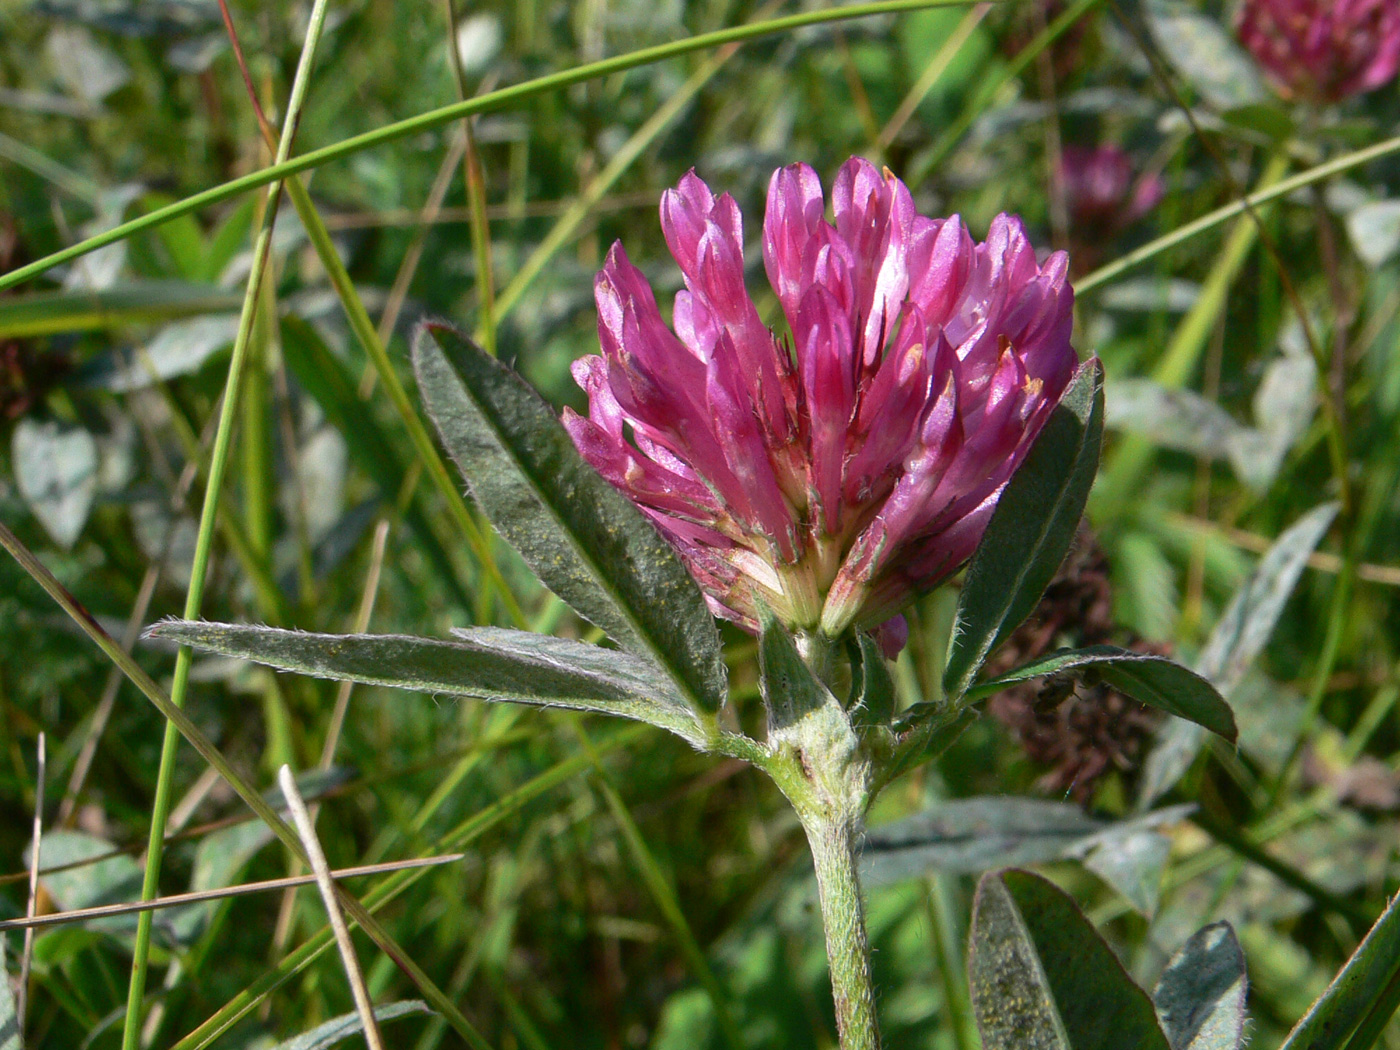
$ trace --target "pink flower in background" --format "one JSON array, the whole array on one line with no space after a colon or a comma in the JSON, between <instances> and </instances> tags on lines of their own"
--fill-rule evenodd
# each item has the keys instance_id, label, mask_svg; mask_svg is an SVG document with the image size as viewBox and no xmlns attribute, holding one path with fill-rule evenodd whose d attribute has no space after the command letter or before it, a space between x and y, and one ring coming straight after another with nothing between
<instances>
[{"instance_id":1,"label":"pink flower in background","mask_svg":"<svg viewBox=\"0 0 1400 1050\"><path fill-rule=\"evenodd\" d=\"M1116 146L1106 145L1098 147L1068 146L1062 152L1059 168L1070 219L1081 235L1086 231L1100 234L1111 233L1142 217L1159 203L1165 192L1160 176L1151 175L1135 178L1134 164L1130 156Z\"/></svg>"},{"instance_id":2,"label":"pink flower in background","mask_svg":"<svg viewBox=\"0 0 1400 1050\"><path fill-rule=\"evenodd\" d=\"M595 283L602 354L576 361L573 374L590 397L588 417L565 410L565 424L584 457L646 512L677 549L718 613L753 630L761 601L791 628L837 636L852 626L880 630L888 651L903 645L902 604L957 571L978 543L996 500L1077 369L1070 341L1072 300L1063 252L1040 264L1018 218L997 216L984 243L975 243L959 218L932 219L917 215L909 189L890 173L854 158L841 168L831 192L834 226L825 220L821 181L805 164L778 170L771 180L762 240L764 262L788 331L770 329L744 286L743 236L737 203L690 173L661 199L661 226L687 285L675 298L672 329L663 319L647 281L616 243Z\"/></svg>"},{"instance_id":3,"label":"pink flower in background","mask_svg":"<svg viewBox=\"0 0 1400 1050\"><path fill-rule=\"evenodd\" d=\"M1332 103L1375 89L1393 80L1400 65L1400 0L1244 0L1237 23L1238 37L1267 71L1282 97Z\"/></svg>"}]
</instances>

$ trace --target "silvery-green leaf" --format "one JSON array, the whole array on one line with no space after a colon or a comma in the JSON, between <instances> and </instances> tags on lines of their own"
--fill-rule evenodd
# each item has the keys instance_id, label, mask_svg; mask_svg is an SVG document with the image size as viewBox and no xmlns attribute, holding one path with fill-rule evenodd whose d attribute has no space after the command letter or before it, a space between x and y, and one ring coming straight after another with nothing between
<instances>
[{"instance_id":1,"label":"silvery-green leaf","mask_svg":"<svg viewBox=\"0 0 1400 1050\"><path fill-rule=\"evenodd\" d=\"M706 739L693 710L669 684L641 661L621 653L608 653L617 663L600 660L597 647L555 638L547 649L532 648L529 634L498 629L460 634L457 642L397 635L344 635L318 634L255 626L171 620L151 626L145 635L306 675L489 701L593 711L643 721L670 730L700 748ZM642 688L642 682L657 684L657 689Z\"/></svg>"},{"instance_id":2,"label":"silvery-green leaf","mask_svg":"<svg viewBox=\"0 0 1400 1050\"><path fill-rule=\"evenodd\" d=\"M1098 296L1100 304L1107 309L1136 312L1162 312L1183 313L1191 308L1200 294L1200 285L1196 282L1152 276L1116 282L1102 291ZM1110 384L1110 426L1112 422L1111 402L1113 390Z\"/></svg>"},{"instance_id":3,"label":"silvery-green leaf","mask_svg":"<svg viewBox=\"0 0 1400 1050\"><path fill-rule=\"evenodd\" d=\"M1213 459L1226 455L1229 443L1242 431L1247 430L1216 404L1191 391L1169 389L1152 380L1143 378L1113 379L1106 387L1106 424L1109 428L1139 435L1163 447Z\"/></svg>"},{"instance_id":4,"label":"silvery-green leaf","mask_svg":"<svg viewBox=\"0 0 1400 1050\"><path fill-rule=\"evenodd\" d=\"M16 1005L11 984L5 964L5 938L0 937L0 1050L23 1050L21 1043Z\"/></svg>"},{"instance_id":5,"label":"silvery-green leaf","mask_svg":"<svg viewBox=\"0 0 1400 1050\"><path fill-rule=\"evenodd\" d=\"M215 353L232 345L237 332L238 318L236 314L218 314L177 321L165 326L144 347L126 348L111 352L84 376L86 382L118 393L147 388L154 383L197 371Z\"/></svg>"},{"instance_id":6,"label":"silvery-green leaf","mask_svg":"<svg viewBox=\"0 0 1400 1050\"><path fill-rule=\"evenodd\" d=\"M98 450L92 435L81 427L25 418L17 424L12 435L12 463L18 491L32 512L55 542L66 548L71 547L81 532L91 509L98 482Z\"/></svg>"},{"instance_id":7,"label":"silvery-green leaf","mask_svg":"<svg viewBox=\"0 0 1400 1050\"><path fill-rule=\"evenodd\" d=\"M123 274L128 253L127 241L119 241L88 253L75 261L63 277L62 286L65 292L100 292L114 290ZM96 216L78 229L83 238L95 236L119 225L128 206L145 192L145 186L135 183L127 183L101 189L98 196Z\"/></svg>"},{"instance_id":8,"label":"silvery-green leaf","mask_svg":"<svg viewBox=\"0 0 1400 1050\"><path fill-rule=\"evenodd\" d=\"M85 103L95 106L129 82L132 75L129 66L110 48L99 42L88 29L76 25L59 25L49 32L45 46L50 63L60 81L71 94Z\"/></svg>"},{"instance_id":9,"label":"silvery-green leaf","mask_svg":"<svg viewBox=\"0 0 1400 1050\"><path fill-rule=\"evenodd\" d=\"M1126 833L1102 836L1102 840L1084 857L1084 865L1116 890L1141 914L1151 920L1160 901L1163 875L1169 858L1171 841L1159 832L1147 830L1134 830Z\"/></svg>"},{"instance_id":10,"label":"silvery-green leaf","mask_svg":"<svg viewBox=\"0 0 1400 1050\"><path fill-rule=\"evenodd\" d=\"M1256 425L1236 435L1226 446L1226 453L1236 474L1244 483L1262 493L1273 482L1288 452L1308 429L1316 410L1316 365L1311 353L1286 351L1268 364L1252 402Z\"/></svg>"},{"instance_id":11,"label":"silvery-green leaf","mask_svg":"<svg viewBox=\"0 0 1400 1050\"><path fill-rule=\"evenodd\" d=\"M232 886L257 853L274 840L274 833L262 821L252 821L217 830L201 837L194 853L189 890L195 892L219 889ZM188 945L205 932L213 918L227 902L211 900L162 911L175 943ZM326 770L314 768L297 773L295 780L302 798L313 802L353 778L355 772L347 767L333 766ZM285 810L285 797L277 786L272 786L263 792L264 798L273 806Z\"/></svg>"},{"instance_id":12,"label":"silvery-green leaf","mask_svg":"<svg viewBox=\"0 0 1400 1050\"><path fill-rule=\"evenodd\" d=\"M1144 704L1191 721L1233 742L1238 734L1230 708L1207 679L1164 657L1135 652L1108 645L1096 645L1077 650L1059 650L989 681L978 685L967 694L970 699L991 695L1007 685L1050 674L1067 674L1098 677L1116 690Z\"/></svg>"},{"instance_id":13,"label":"silvery-green leaf","mask_svg":"<svg viewBox=\"0 0 1400 1050\"><path fill-rule=\"evenodd\" d=\"M1278 681L1256 670L1246 675L1231 695L1231 705L1239 726L1239 744L1241 749L1268 771L1277 771L1288 758L1304 722L1307 706L1306 698L1301 691L1289 683Z\"/></svg>"},{"instance_id":14,"label":"silvery-green leaf","mask_svg":"<svg viewBox=\"0 0 1400 1050\"><path fill-rule=\"evenodd\" d=\"M1061 564L1079 522L1097 469L1103 429L1103 368L1096 358L1082 364L1027 456L1002 493L968 569L960 596L944 677L945 691L950 698L957 699L969 688L987 657L1031 613Z\"/></svg>"},{"instance_id":15,"label":"silvery-green leaf","mask_svg":"<svg viewBox=\"0 0 1400 1050\"><path fill-rule=\"evenodd\" d=\"M414 341L414 360L422 396L447 449L460 468L482 510L548 587L627 649L651 659L669 672L696 709L712 713L723 704L726 678L715 622L696 585L667 542L631 503L582 459L554 412L521 377L458 334L444 327L423 327Z\"/></svg>"},{"instance_id":16,"label":"silvery-green leaf","mask_svg":"<svg viewBox=\"0 0 1400 1050\"><path fill-rule=\"evenodd\" d=\"M1192 806L1167 807L1129 820L1113 822L1091 817L1076 804L1011 796L990 796L942 801L918 814L869 829L861 858L862 876L868 885L884 885L937 872L961 874L981 872L1008 865L1028 865L1067 859L1084 859L1102 845L1184 819L1191 812Z\"/></svg>"},{"instance_id":17,"label":"silvery-green leaf","mask_svg":"<svg viewBox=\"0 0 1400 1050\"><path fill-rule=\"evenodd\" d=\"M973 913L969 962L969 980L974 1011L986 1050L1171 1050L1146 993L1135 984L1071 898L1047 880L1025 871L1008 870L985 875L979 884Z\"/></svg>"},{"instance_id":18,"label":"silvery-green leaf","mask_svg":"<svg viewBox=\"0 0 1400 1050\"><path fill-rule=\"evenodd\" d=\"M201 838L195 852L190 887L191 892L224 888L230 886L256 854L273 840L273 831L260 821L250 821L213 832ZM219 901L207 901L175 909L168 919L173 936L177 943L188 945L204 932L221 906Z\"/></svg>"},{"instance_id":19,"label":"silvery-green leaf","mask_svg":"<svg viewBox=\"0 0 1400 1050\"><path fill-rule=\"evenodd\" d=\"M1274 480L1286 454L1308 426L1314 413L1316 368L1311 355L1286 352L1268 365L1254 399L1255 426L1241 425L1216 404L1191 391L1169 389L1147 378L1118 379L1107 387L1107 427L1142 436L1160 446L1207 459L1228 459L1237 476L1247 485L1262 492Z\"/></svg>"},{"instance_id":20,"label":"silvery-green leaf","mask_svg":"<svg viewBox=\"0 0 1400 1050\"><path fill-rule=\"evenodd\" d=\"M117 851L116 847L106 840L84 832L58 830L46 833L41 838L39 865L41 869L75 867L40 875L40 883L61 910L73 910L107 904L125 903L139 898L143 874L141 866L129 855ZM115 933L129 932L136 927L136 914L130 914L90 920L89 927ZM27 846L24 855L25 864L29 861L30 851Z\"/></svg>"},{"instance_id":21,"label":"silvery-green leaf","mask_svg":"<svg viewBox=\"0 0 1400 1050\"><path fill-rule=\"evenodd\" d=\"M1231 601L1197 659L1195 670L1227 698L1238 686L1272 634L1286 602L1314 550L1325 535L1337 513L1338 505L1330 502L1314 508L1278 537ZM1145 763L1138 804L1144 810L1171 788L1192 764L1205 738L1201 728L1184 720L1170 720L1159 732L1157 740Z\"/></svg>"},{"instance_id":22,"label":"silvery-green leaf","mask_svg":"<svg viewBox=\"0 0 1400 1050\"><path fill-rule=\"evenodd\" d=\"M175 69L183 73L197 75L205 73L212 65L215 59L229 49L229 40L226 32L217 31L199 36L178 40L167 49L165 55L166 62Z\"/></svg>"},{"instance_id":23,"label":"silvery-green leaf","mask_svg":"<svg viewBox=\"0 0 1400 1050\"><path fill-rule=\"evenodd\" d=\"M1358 256L1371 268L1379 267L1393 257L1400 248L1400 199L1364 203L1347 214L1345 224L1353 246Z\"/></svg>"},{"instance_id":24,"label":"silvery-green leaf","mask_svg":"<svg viewBox=\"0 0 1400 1050\"><path fill-rule=\"evenodd\" d=\"M1154 39L1168 60L1205 100L1219 109L1230 110L1265 101L1269 98L1255 63L1234 40L1218 20L1178 0L1145 0L1144 11Z\"/></svg>"},{"instance_id":25,"label":"silvery-green leaf","mask_svg":"<svg viewBox=\"0 0 1400 1050\"><path fill-rule=\"evenodd\" d=\"M350 1037L363 1031L362 1021L358 1013L351 1012L332 1019L298 1036L278 1044L271 1050L330 1050ZM374 1018L381 1023L391 1021L408 1015L433 1013L424 1002L414 1000L373 1007Z\"/></svg>"},{"instance_id":26,"label":"silvery-green leaf","mask_svg":"<svg viewBox=\"0 0 1400 1050\"><path fill-rule=\"evenodd\" d=\"M1190 938L1168 963L1153 994L1155 1008L1172 1050L1238 1050L1244 1043L1247 984L1244 956L1230 923L1218 922L1205 927Z\"/></svg>"},{"instance_id":27,"label":"silvery-green leaf","mask_svg":"<svg viewBox=\"0 0 1400 1050\"><path fill-rule=\"evenodd\" d=\"M341 518L348 467L349 451L344 435L333 426L321 426L306 439L298 453L296 475L289 478L279 491L279 501L288 520L295 521L299 515L303 516L308 538L312 544L319 544Z\"/></svg>"},{"instance_id":28,"label":"silvery-green leaf","mask_svg":"<svg viewBox=\"0 0 1400 1050\"><path fill-rule=\"evenodd\" d=\"M456 42L462 70L467 76L480 75L487 70L501 47L503 34L499 17L490 13L480 13L462 19L457 27Z\"/></svg>"}]
</instances>

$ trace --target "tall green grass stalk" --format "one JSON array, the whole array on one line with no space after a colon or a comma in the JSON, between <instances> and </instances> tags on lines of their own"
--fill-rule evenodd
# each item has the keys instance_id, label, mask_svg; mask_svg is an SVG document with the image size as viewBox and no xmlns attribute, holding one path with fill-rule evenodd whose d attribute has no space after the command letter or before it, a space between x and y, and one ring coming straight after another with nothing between
<instances>
[{"instance_id":1,"label":"tall green grass stalk","mask_svg":"<svg viewBox=\"0 0 1400 1050\"><path fill-rule=\"evenodd\" d=\"M198 528L191 577L184 609L186 619L200 616L223 479L227 468L242 381L263 280L267 271L274 225L282 186L275 182L268 192L263 219L253 251L252 264L229 368ZM166 721L157 778L141 899L152 900L158 893L165 826L170 807L175 759L179 736L175 723ZM328 0L316 0L309 19L306 37L292 85L275 163L286 162L307 95L317 46L324 27ZM153 914L147 911L138 917L121 1050L137 1050L140 1040ZM176 708L184 707L193 652L184 646L178 652L169 699Z\"/></svg>"}]
</instances>

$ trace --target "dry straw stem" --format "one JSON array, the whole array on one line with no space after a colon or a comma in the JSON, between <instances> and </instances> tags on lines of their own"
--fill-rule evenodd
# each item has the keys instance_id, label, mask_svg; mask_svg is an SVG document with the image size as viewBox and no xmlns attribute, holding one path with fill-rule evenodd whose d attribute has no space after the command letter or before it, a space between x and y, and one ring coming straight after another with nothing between
<instances>
[{"instance_id":1,"label":"dry straw stem","mask_svg":"<svg viewBox=\"0 0 1400 1050\"><path fill-rule=\"evenodd\" d=\"M35 799L26 916L31 921L35 916L37 901L46 773L46 735L41 731L38 736ZM26 928L16 1000L16 1020L19 1038L23 1039L28 997L28 988L33 955L34 932L32 928Z\"/></svg>"},{"instance_id":2,"label":"dry straw stem","mask_svg":"<svg viewBox=\"0 0 1400 1050\"><path fill-rule=\"evenodd\" d=\"M352 624L352 633L364 634L368 629L378 591L390 524L387 519L381 519L376 526L372 544L370 562L357 611ZM339 684L318 767L323 772L331 769L354 686L353 681L345 680ZM278 952L284 949L292 929L294 894L289 891L282 899L274 932L273 943ZM319 803L313 806L313 822L319 810ZM297 874L297 865L293 864L292 873Z\"/></svg>"},{"instance_id":3,"label":"dry straw stem","mask_svg":"<svg viewBox=\"0 0 1400 1050\"><path fill-rule=\"evenodd\" d=\"M27 930L85 922L89 920L198 904L276 890L301 887L316 882L316 875L301 875L264 880L216 889L167 896L148 901L103 905L43 915L30 914L25 918L0 921L0 932L16 929ZM331 878L337 880L445 865L466 859L464 852L439 856L356 866L330 871Z\"/></svg>"},{"instance_id":4,"label":"dry straw stem","mask_svg":"<svg viewBox=\"0 0 1400 1050\"><path fill-rule=\"evenodd\" d=\"M312 819L296 785L290 766L283 764L278 771L279 784L308 857L330 921L358 1012L361 1018L365 1038L370 1050L385 1050L374 1012L373 1007L337 897L335 885L324 853L317 837Z\"/></svg>"},{"instance_id":5,"label":"dry straw stem","mask_svg":"<svg viewBox=\"0 0 1400 1050\"><path fill-rule=\"evenodd\" d=\"M1253 553L1264 554L1272 544L1268 538L1252 532L1180 513L1168 514L1169 519L1195 532L1218 536L1235 546ZM1400 567L1364 562L1356 566L1356 579L1393 587L1400 587ZM1341 556L1326 552L1313 552L1306 561L1309 568L1332 575L1337 575L1343 570L1344 560Z\"/></svg>"}]
</instances>

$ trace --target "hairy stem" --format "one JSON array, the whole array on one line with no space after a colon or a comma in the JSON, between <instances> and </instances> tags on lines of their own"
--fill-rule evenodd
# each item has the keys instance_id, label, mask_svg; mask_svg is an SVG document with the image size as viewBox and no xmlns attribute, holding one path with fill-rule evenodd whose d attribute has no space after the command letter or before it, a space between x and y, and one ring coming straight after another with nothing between
<instances>
[{"instance_id":1,"label":"hairy stem","mask_svg":"<svg viewBox=\"0 0 1400 1050\"><path fill-rule=\"evenodd\" d=\"M803 821L815 866L841 1050L878 1050L880 1042L862 896L854 847L861 830L855 821L804 816Z\"/></svg>"}]
</instances>

